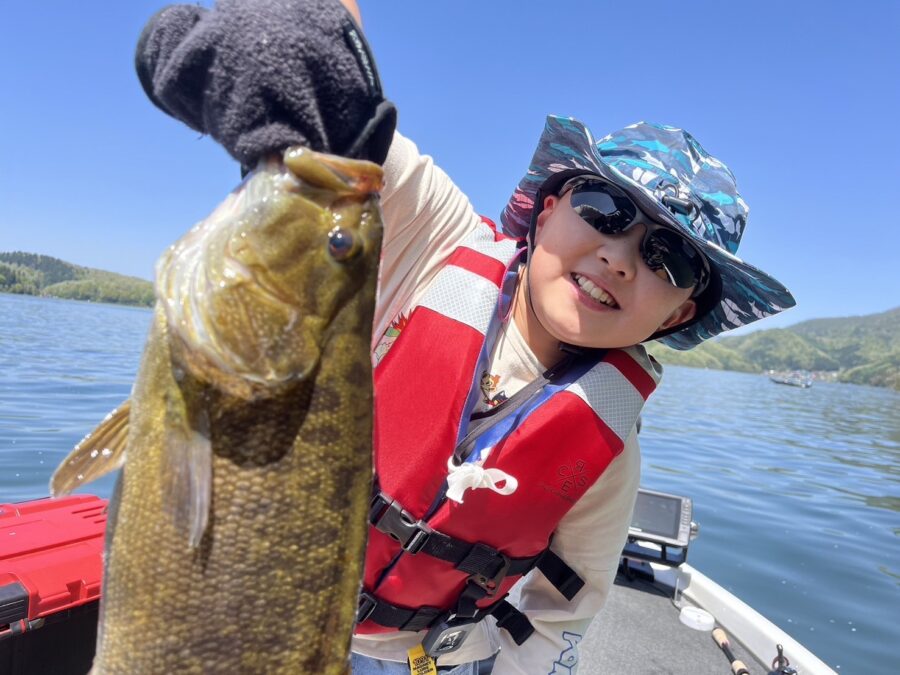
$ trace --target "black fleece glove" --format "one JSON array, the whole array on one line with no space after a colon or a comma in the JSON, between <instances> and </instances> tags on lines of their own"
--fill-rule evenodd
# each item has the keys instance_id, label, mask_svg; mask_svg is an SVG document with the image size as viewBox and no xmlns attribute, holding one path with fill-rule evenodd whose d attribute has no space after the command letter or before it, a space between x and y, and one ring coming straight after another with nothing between
<instances>
[{"instance_id":1,"label":"black fleece glove","mask_svg":"<svg viewBox=\"0 0 900 675\"><path fill-rule=\"evenodd\" d=\"M323 152L384 163L396 123L396 109L383 95L375 64L365 39L346 9L336 0L219 0L211 11L194 5L171 5L150 18L139 39L136 51L136 70L145 92L156 106L200 132L211 136L246 168L253 168L259 158L297 144Z\"/></svg>"}]
</instances>

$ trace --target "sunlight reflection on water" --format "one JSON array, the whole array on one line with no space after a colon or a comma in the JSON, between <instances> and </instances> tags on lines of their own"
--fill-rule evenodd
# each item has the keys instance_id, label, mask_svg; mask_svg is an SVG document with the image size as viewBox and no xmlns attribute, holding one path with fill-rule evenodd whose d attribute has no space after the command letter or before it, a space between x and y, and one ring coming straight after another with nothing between
<instances>
[{"instance_id":1,"label":"sunlight reflection on water","mask_svg":"<svg viewBox=\"0 0 900 675\"><path fill-rule=\"evenodd\" d=\"M642 485L692 496L701 533L691 550L691 561L803 642L833 667L840 663L842 672L896 673L896 608L900 599L900 550L896 513L900 506L900 446L896 441L900 428L900 393L862 386L818 383L809 389L777 386L763 376L671 367L644 414Z\"/></svg>"}]
</instances>

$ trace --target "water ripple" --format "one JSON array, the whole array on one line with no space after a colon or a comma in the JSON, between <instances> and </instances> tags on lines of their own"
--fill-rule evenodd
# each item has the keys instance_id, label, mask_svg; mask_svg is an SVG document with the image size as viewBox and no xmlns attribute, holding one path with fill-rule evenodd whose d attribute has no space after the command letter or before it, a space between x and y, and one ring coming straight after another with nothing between
<instances>
[{"instance_id":1,"label":"water ripple","mask_svg":"<svg viewBox=\"0 0 900 675\"><path fill-rule=\"evenodd\" d=\"M693 562L803 642L827 662L842 665L841 672L892 673L896 657L893 648L900 639L895 619L900 596L897 572L900 549L896 514L900 507L900 393L855 385L819 384L807 390L775 385L762 376L668 367L664 382L647 407L642 433L643 485L692 496L702 533L690 550Z\"/></svg>"},{"instance_id":2,"label":"water ripple","mask_svg":"<svg viewBox=\"0 0 900 675\"><path fill-rule=\"evenodd\" d=\"M900 488L900 393L867 387L819 383L807 390L775 385L762 376L671 367L645 410L642 435L643 486L692 496L701 534L690 550L691 562L788 631L830 664L841 664L841 673L890 674L896 661L894 648L900 641L895 608L900 605ZM0 460L0 503L45 496L50 473L74 445L129 394L151 316L148 310L0 295ZM113 486L111 477L89 486L89 491L108 496Z\"/></svg>"}]
</instances>

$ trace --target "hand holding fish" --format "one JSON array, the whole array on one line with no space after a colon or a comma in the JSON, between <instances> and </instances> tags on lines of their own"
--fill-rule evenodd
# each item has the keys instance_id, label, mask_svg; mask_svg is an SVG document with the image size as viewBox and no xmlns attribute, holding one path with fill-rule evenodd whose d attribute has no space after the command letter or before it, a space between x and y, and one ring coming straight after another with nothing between
<instances>
[{"instance_id":1,"label":"hand holding fish","mask_svg":"<svg viewBox=\"0 0 900 675\"><path fill-rule=\"evenodd\" d=\"M253 168L261 157L281 152L290 145L302 145L312 150L383 163L397 122L395 106L384 98L374 60L361 31L349 12L336 0L219 0L212 10L193 5L172 5L158 12L146 25L136 49L136 66L140 80L149 98L162 110L201 133L208 133L247 169Z\"/></svg>"},{"instance_id":2,"label":"hand holding fish","mask_svg":"<svg viewBox=\"0 0 900 675\"><path fill-rule=\"evenodd\" d=\"M334 0L222 0L211 10L183 5L167 7L150 20L138 43L136 63L142 86L158 108L217 140L251 172L217 209L167 250L157 263L155 315L131 398L74 449L51 479L51 493L62 494L124 465L110 505L95 673L346 673L362 568L371 485L373 403L370 346L382 229L378 197L383 175L376 162L384 161L396 121L394 107L384 99L370 53L351 15Z\"/></svg>"}]
</instances>

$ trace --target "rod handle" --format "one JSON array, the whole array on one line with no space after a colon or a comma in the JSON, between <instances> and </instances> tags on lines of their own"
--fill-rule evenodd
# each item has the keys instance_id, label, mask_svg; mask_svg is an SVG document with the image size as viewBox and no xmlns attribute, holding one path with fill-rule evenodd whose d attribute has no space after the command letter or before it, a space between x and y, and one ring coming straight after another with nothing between
<instances>
[{"instance_id":1,"label":"rod handle","mask_svg":"<svg viewBox=\"0 0 900 675\"><path fill-rule=\"evenodd\" d=\"M720 628L717 628L712 631L712 636L717 645L721 648L730 646L728 639L724 630Z\"/></svg>"}]
</instances>

